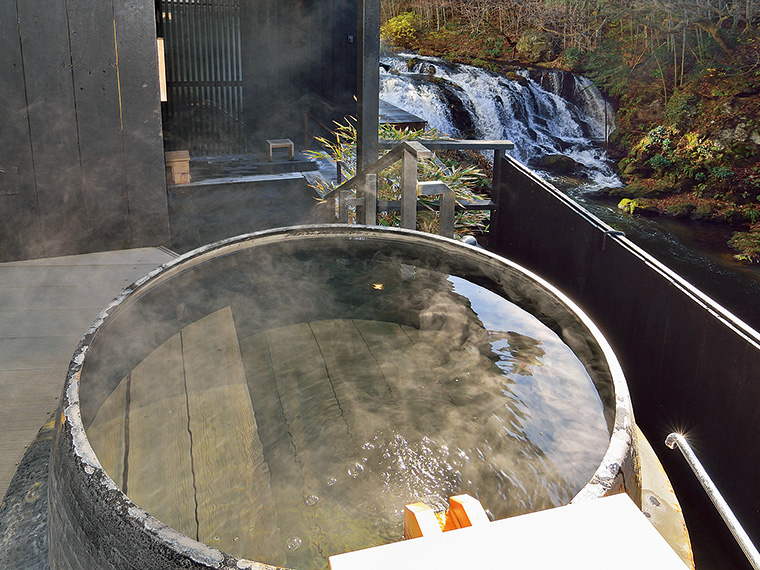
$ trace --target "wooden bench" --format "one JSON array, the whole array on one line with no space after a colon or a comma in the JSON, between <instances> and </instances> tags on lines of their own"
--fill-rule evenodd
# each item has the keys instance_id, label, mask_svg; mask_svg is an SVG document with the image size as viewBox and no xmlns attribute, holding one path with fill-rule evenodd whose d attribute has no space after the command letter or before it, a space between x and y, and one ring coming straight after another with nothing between
<instances>
[{"instance_id":1,"label":"wooden bench","mask_svg":"<svg viewBox=\"0 0 760 570\"><path fill-rule=\"evenodd\" d=\"M266 140L267 148L267 157L270 162L273 160L273 150L277 148L284 148L288 149L289 155L289 160L295 160L294 143L289 139L270 139Z\"/></svg>"}]
</instances>

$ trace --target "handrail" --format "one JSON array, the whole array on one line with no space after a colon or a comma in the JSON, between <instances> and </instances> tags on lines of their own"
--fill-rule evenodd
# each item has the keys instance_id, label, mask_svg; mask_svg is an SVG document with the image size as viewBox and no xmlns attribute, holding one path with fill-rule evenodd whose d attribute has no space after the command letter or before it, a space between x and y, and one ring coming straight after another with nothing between
<instances>
[{"instance_id":1,"label":"handrail","mask_svg":"<svg viewBox=\"0 0 760 570\"><path fill-rule=\"evenodd\" d=\"M664 442L671 449L678 447L700 483L713 503L752 566L756 570L760 570L760 554L711 479L689 444L682 435L674 432L669 434Z\"/></svg>"},{"instance_id":2,"label":"handrail","mask_svg":"<svg viewBox=\"0 0 760 570\"><path fill-rule=\"evenodd\" d=\"M323 199L328 199L343 190L347 190L353 187L368 175L377 174L403 158L404 151L411 153L416 159L431 157L431 151L417 141L401 141L392 150L380 158L368 168L360 172L325 195Z\"/></svg>"},{"instance_id":3,"label":"handrail","mask_svg":"<svg viewBox=\"0 0 760 570\"><path fill-rule=\"evenodd\" d=\"M514 143L508 140L451 140L429 139L416 139L414 140L431 150L514 150ZM403 141L395 140L379 140L379 149L392 149L398 146Z\"/></svg>"},{"instance_id":4,"label":"handrail","mask_svg":"<svg viewBox=\"0 0 760 570\"><path fill-rule=\"evenodd\" d=\"M401 160L401 227L411 229L416 228L417 195L440 196L438 207L440 214L439 234L453 238L454 230L454 214L457 204L455 194L442 182L417 183L417 166L419 159L432 157L432 150L493 150L495 154L494 176L499 168L499 159L504 155L504 151L514 148L514 143L506 140L482 140L478 141L458 140L407 140L379 141L381 148L390 150L372 164L345 182L338 181L338 186L323 196L323 201L337 197L338 219L348 221L348 207L353 205L362 210L362 223L373 225L377 223L377 174ZM357 198L350 198L349 189L356 187ZM493 209L493 202L489 202L487 209ZM342 170L339 162L338 167L339 179ZM493 189L498 195L498 188Z\"/></svg>"}]
</instances>

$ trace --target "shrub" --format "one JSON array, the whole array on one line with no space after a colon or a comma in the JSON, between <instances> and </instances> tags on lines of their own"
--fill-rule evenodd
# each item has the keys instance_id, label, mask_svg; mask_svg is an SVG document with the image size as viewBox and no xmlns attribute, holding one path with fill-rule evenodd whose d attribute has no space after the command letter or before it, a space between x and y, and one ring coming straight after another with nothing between
<instances>
[{"instance_id":1,"label":"shrub","mask_svg":"<svg viewBox=\"0 0 760 570\"><path fill-rule=\"evenodd\" d=\"M390 19L381 25L380 34L383 41L388 44L395 46L409 48L413 48L417 46L417 41L421 30L419 16L413 12L405 12Z\"/></svg>"},{"instance_id":2,"label":"shrub","mask_svg":"<svg viewBox=\"0 0 760 570\"><path fill-rule=\"evenodd\" d=\"M760 231L753 231L749 232L735 232L729 241L729 245L739 253L734 256L737 260L751 262L760 262Z\"/></svg>"},{"instance_id":3,"label":"shrub","mask_svg":"<svg viewBox=\"0 0 760 570\"><path fill-rule=\"evenodd\" d=\"M483 186L485 176L478 166L466 164L464 160L454 160L446 164L434 154L431 158L419 160L418 173L421 180L436 180L444 182L453 192L460 203L482 200L485 196L478 194L477 189ZM325 150L317 151L305 151L311 158L329 160L335 162L339 161L345 165L345 175L347 179L354 175L356 167L356 130L352 124L337 124L332 138L314 137ZM384 170L378 177L378 199L391 201L401 199L401 163L397 162L392 166ZM464 210L455 213L455 235L461 235L483 231L487 229L490 216L487 212L479 210ZM386 124L381 124L378 138L386 140L443 139L447 138L434 129L416 131L402 130ZM431 214L418 217L418 229L437 232L437 216ZM397 212L385 212L378 215L378 224L389 226L398 226L401 218ZM312 186L324 195L333 190L336 185L317 180ZM421 198L420 202L425 204L426 200Z\"/></svg>"}]
</instances>

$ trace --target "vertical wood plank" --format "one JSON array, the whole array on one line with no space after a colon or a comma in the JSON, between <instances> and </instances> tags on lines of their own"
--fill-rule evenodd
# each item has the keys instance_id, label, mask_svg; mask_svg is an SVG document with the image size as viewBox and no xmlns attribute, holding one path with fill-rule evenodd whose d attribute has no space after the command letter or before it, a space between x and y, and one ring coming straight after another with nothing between
<instances>
[{"instance_id":1,"label":"vertical wood plank","mask_svg":"<svg viewBox=\"0 0 760 570\"><path fill-rule=\"evenodd\" d=\"M156 36L155 9L151 2L143 0L122 0L114 4L120 97L122 110L125 175L133 247L169 244L168 205L166 192Z\"/></svg>"},{"instance_id":2,"label":"vertical wood plank","mask_svg":"<svg viewBox=\"0 0 760 570\"><path fill-rule=\"evenodd\" d=\"M28 119L31 139L31 151L34 162L34 172L21 170L22 179L36 185L25 188L29 193L22 196L25 205L39 217L37 222L22 230L32 251L36 249L31 243L42 238L42 252L48 255L85 252L88 239L87 221L85 215L79 154L76 143L78 135L75 102L73 90L66 7L64 0L45 0L41 2L17 2L19 13L10 22L17 23L22 38L24 79L27 99L17 102L14 112ZM3 148L15 148L17 142ZM20 212L22 220L27 216Z\"/></svg>"},{"instance_id":3,"label":"vertical wood plank","mask_svg":"<svg viewBox=\"0 0 760 570\"><path fill-rule=\"evenodd\" d=\"M416 229L417 186L417 161L416 156L404 149L402 156L401 190L402 194L401 227L409 229Z\"/></svg>"},{"instance_id":4,"label":"vertical wood plank","mask_svg":"<svg viewBox=\"0 0 760 570\"><path fill-rule=\"evenodd\" d=\"M269 469L273 501L276 508L276 515L272 537L280 546L279 550L260 552L255 546L249 555L251 559L263 561L280 566L287 566L283 542L296 531L291 528L283 528L283 513L294 513L301 509L303 499L301 491L304 485L302 472L294 454L281 452L283 443L289 441L288 427L278 393L267 342L266 335L262 333L242 340L240 344L247 382L256 417L263 419L258 426L260 438Z\"/></svg>"},{"instance_id":5,"label":"vertical wood plank","mask_svg":"<svg viewBox=\"0 0 760 570\"><path fill-rule=\"evenodd\" d=\"M6 261L21 256L30 233L41 233L33 168L31 140L26 102L27 95L25 82L21 40L19 33L19 17L16 10L16 3L5 2L0 5L0 52L3 56L3 65L0 69L0 81L3 87L0 91L0 107L4 110L0 115L0 143L4 152L0 162L0 207L6 214L0 229L0 251Z\"/></svg>"},{"instance_id":6,"label":"vertical wood plank","mask_svg":"<svg viewBox=\"0 0 760 570\"><path fill-rule=\"evenodd\" d=\"M114 27L113 1L91 3L80 0L70 1L68 5L72 69L74 80L74 90L77 103L77 119L84 199L90 242L94 249L113 247L120 242L127 244L131 238L126 191L124 147L122 128L121 105Z\"/></svg>"},{"instance_id":7,"label":"vertical wood plank","mask_svg":"<svg viewBox=\"0 0 760 570\"><path fill-rule=\"evenodd\" d=\"M354 437L366 441L377 430L386 428L389 422L389 412L395 408L391 388L377 361L385 356L381 353L375 354L367 343L356 323L361 321L345 320L312 321L309 325L313 333L328 372L333 390Z\"/></svg>"},{"instance_id":8,"label":"vertical wood plank","mask_svg":"<svg viewBox=\"0 0 760 570\"><path fill-rule=\"evenodd\" d=\"M344 470L352 440L348 419L343 414L330 380L319 346L308 324L302 324L264 332L272 365L272 369L294 459L301 477L300 485L296 482L293 498L281 505L290 511L289 516L294 533L312 537L320 536L322 528L329 528L331 514L320 507L304 508L303 497L311 493L321 494L331 473L324 471L326 465L335 470L332 475ZM298 560L312 560L319 557L320 542L309 540L298 552L289 555L289 565L297 565Z\"/></svg>"}]
</instances>

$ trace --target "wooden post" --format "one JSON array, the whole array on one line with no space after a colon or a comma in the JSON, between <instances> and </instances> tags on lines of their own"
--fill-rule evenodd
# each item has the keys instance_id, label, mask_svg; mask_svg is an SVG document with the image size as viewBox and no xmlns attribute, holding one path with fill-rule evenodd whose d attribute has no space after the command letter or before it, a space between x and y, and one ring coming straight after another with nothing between
<instances>
[{"instance_id":1,"label":"wooden post","mask_svg":"<svg viewBox=\"0 0 760 570\"><path fill-rule=\"evenodd\" d=\"M364 198L359 211L363 212L362 219L363 223L367 225L376 225L377 221L377 174L370 174L365 176L363 181L358 189L357 196Z\"/></svg>"},{"instance_id":2,"label":"wooden post","mask_svg":"<svg viewBox=\"0 0 760 570\"><path fill-rule=\"evenodd\" d=\"M429 196L439 196L439 235L446 237L453 237L454 231L455 195L445 182L437 181L418 182L417 187L420 195Z\"/></svg>"},{"instance_id":3,"label":"wooden post","mask_svg":"<svg viewBox=\"0 0 760 570\"><path fill-rule=\"evenodd\" d=\"M379 44L380 0L359 0L357 24L358 45L357 56L358 79L357 92L357 173L365 170L377 160L378 154L379 106ZM358 212L357 219L369 224L376 224L376 176L369 176L357 187L357 197L365 198L363 207Z\"/></svg>"},{"instance_id":4,"label":"wooden post","mask_svg":"<svg viewBox=\"0 0 760 570\"><path fill-rule=\"evenodd\" d=\"M401 200L402 204L401 211L401 228L416 229L417 187L417 159L415 155L405 149L402 156L402 164L401 185L402 195Z\"/></svg>"},{"instance_id":5,"label":"wooden post","mask_svg":"<svg viewBox=\"0 0 760 570\"><path fill-rule=\"evenodd\" d=\"M441 194L439 205L439 235L446 237L454 237L454 231L455 197L451 190L448 191Z\"/></svg>"}]
</instances>

